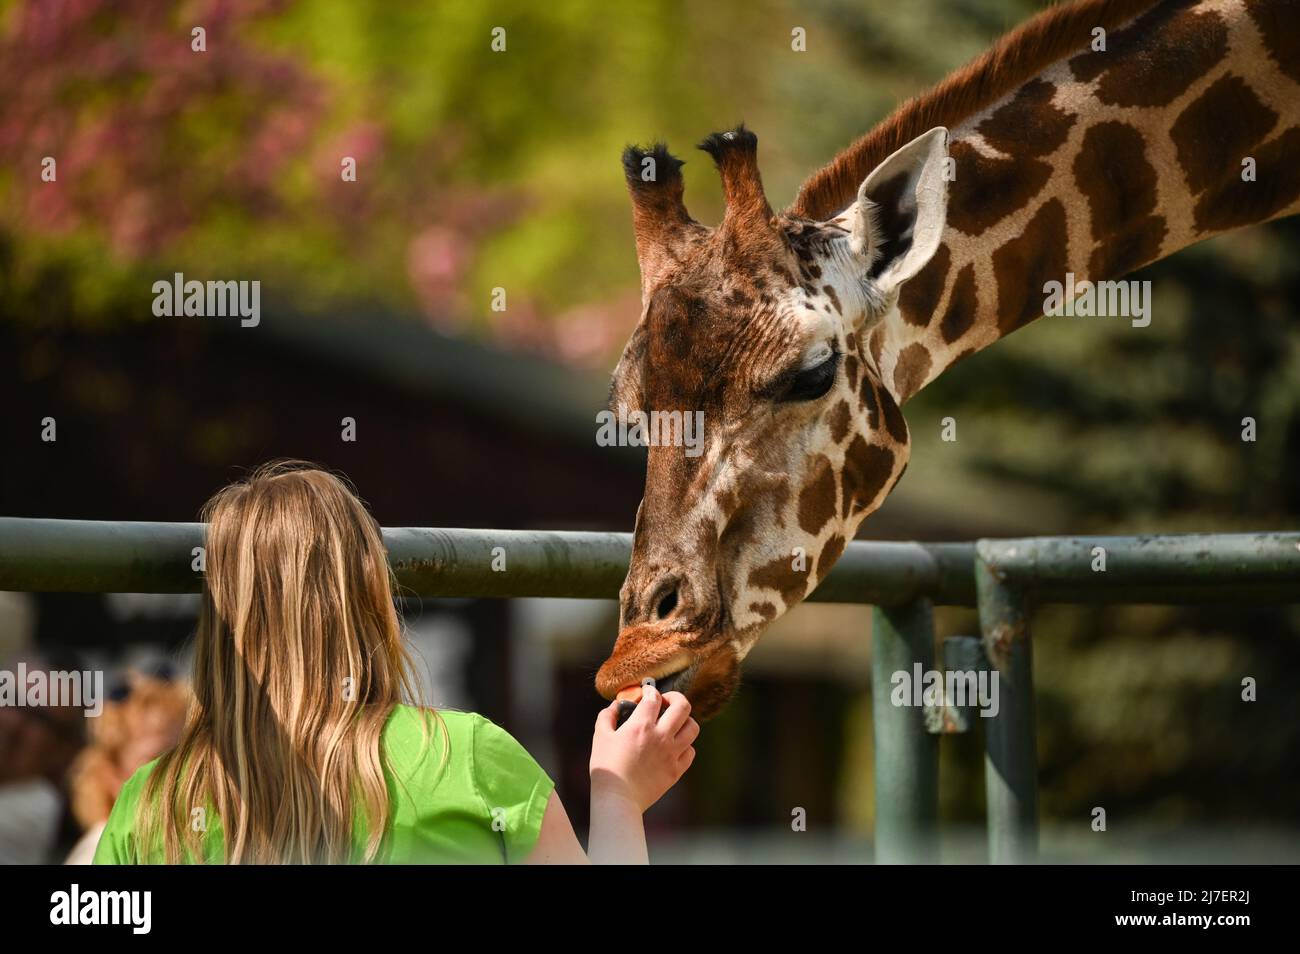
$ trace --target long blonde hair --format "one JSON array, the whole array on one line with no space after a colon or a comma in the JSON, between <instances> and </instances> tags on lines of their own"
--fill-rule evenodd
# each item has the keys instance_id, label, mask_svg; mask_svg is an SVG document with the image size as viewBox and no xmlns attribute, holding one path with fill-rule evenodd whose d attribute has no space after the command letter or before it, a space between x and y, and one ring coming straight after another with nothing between
<instances>
[{"instance_id":1,"label":"long blonde hair","mask_svg":"<svg viewBox=\"0 0 1300 954\"><path fill-rule=\"evenodd\" d=\"M399 701L418 699L415 672L394 604L395 589L378 524L340 478L297 461L266 464L247 479L223 488L206 504L206 572L196 642L192 705L178 745L161 759L146 784L137 825L139 852L155 851L160 835L166 863L204 860L205 826L193 823L214 813L222 825L226 863L377 861L390 812L380 741L386 720ZM359 857L352 844L356 825L365 825L369 835Z\"/></svg>"}]
</instances>

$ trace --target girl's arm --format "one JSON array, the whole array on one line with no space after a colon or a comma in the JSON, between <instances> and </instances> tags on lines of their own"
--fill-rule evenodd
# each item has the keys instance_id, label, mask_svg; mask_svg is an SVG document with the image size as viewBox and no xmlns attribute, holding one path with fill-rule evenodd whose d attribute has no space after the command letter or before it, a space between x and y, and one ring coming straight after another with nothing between
<instances>
[{"instance_id":1,"label":"girl's arm","mask_svg":"<svg viewBox=\"0 0 1300 954\"><path fill-rule=\"evenodd\" d=\"M602 781L593 776L592 781L590 833L591 862L601 864L649 864L648 852L641 809L621 786L608 780Z\"/></svg>"},{"instance_id":2,"label":"girl's arm","mask_svg":"<svg viewBox=\"0 0 1300 954\"><path fill-rule=\"evenodd\" d=\"M690 716L690 703L679 691L662 694L647 684L635 711L622 727L617 726L615 703L603 710L597 718L591 761L591 816L589 847L591 862L601 864L646 864L648 857L642 815L680 779L695 758L694 742L699 733L699 726Z\"/></svg>"},{"instance_id":3,"label":"girl's arm","mask_svg":"<svg viewBox=\"0 0 1300 954\"><path fill-rule=\"evenodd\" d=\"M622 728L617 725L615 704L601 711L596 724L591 761L591 816L589 840L590 856L584 853L560 799L551 792L536 845L526 860L526 864L648 863L648 856L642 816L686 772L695 757L693 743L699 733L699 725L689 717L690 704L680 692L662 694L648 685L635 711Z\"/></svg>"},{"instance_id":4,"label":"girl's arm","mask_svg":"<svg viewBox=\"0 0 1300 954\"><path fill-rule=\"evenodd\" d=\"M531 865L558 864L588 864L589 860L578 839L565 809L556 792L552 790L545 810L537 843L523 863Z\"/></svg>"}]
</instances>

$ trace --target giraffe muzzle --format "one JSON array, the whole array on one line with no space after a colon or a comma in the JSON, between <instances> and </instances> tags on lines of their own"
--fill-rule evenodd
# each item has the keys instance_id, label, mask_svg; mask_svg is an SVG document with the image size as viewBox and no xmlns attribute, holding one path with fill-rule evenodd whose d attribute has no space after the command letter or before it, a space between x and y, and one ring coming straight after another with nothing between
<instances>
[{"instance_id":1,"label":"giraffe muzzle","mask_svg":"<svg viewBox=\"0 0 1300 954\"><path fill-rule=\"evenodd\" d=\"M692 714L699 719L708 719L723 707L738 686L740 661L729 641L716 639L701 641L698 636L679 632L666 634L638 625L622 632L610 656L601 667L596 678L596 689L604 698L628 703L633 708L641 697L643 680L651 676L661 692L677 691L685 695L692 707ZM668 635L671 640L667 646L661 641Z\"/></svg>"},{"instance_id":2,"label":"giraffe muzzle","mask_svg":"<svg viewBox=\"0 0 1300 954\"><path fill-rule=\"evenodd\" d=\"M689 683L691 672L689 668L657 679L647 678L642 684L626 687L618 692L616 698L618 702L618 710L616 720L618 726L622 726L635 710L642 698L644 686L651 682L662 694L674 691L684 691Z\"/></svg>"}]
</instances>

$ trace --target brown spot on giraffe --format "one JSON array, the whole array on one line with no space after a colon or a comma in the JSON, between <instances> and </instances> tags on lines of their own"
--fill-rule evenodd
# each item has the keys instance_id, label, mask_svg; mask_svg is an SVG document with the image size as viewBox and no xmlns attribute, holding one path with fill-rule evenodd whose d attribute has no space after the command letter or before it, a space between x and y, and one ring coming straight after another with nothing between
<instances>
[{"instance_id":1,"label":"brown spot on giraffe","mask_svg":"<svg viewBox=\"0 0 1300 954\"><path fill-rule=\"evenodd\" d=\"M1089 275L1098 280L1123 276L1158 258L1167 230L1165 218L1153 215L1128 224L1096 245L1089 259Z\"/></svg>"},{"instance_id":2,"label":"brown spot on giraffe","mask_svg":"<svg viewBox=\"0 0 1300 954\"><path fill-rule=\"evenodd\" d=\"M828 574L831 568L843 553L846 543L845 537L836 533L826 541L818 557L815 571L816 579L820 581Z\"/></svg>"},{"instance_id":3,"label":"brown spot on giraffe","mask_svg":"<svg viewBox=\"0 0 1300 954\"><path fill-rule=\"evenodd\" d=\"M1226 170L1215 185L1206 191L1197 203L1194 214L1196 227L1204 232L1220 231L1270 219L1300 200L1300 175L1296 175L1297 163L1296 158L1300 153L1300 127L1292 127L1255 150L1256 168L1256 182L1242 181L1240 168Z\"/></svg>"},{"instance_id":4,"label":"brown spot on giraffe","mask_svg":"<svg viewBox=\"0 0 1300 954\"><path fill-rule=\"evenodd\" d=\"M767 499L774 512L777 525L781 527L785 525L785 511L793 497L792 482L787 475L762 474L751 478L747 475L743 475L738 482L738 495L741 500L741 510L745 510L745 501Z\"/></svg>"},{"instance_id":5,"label":"brown spot on giraffe","mask_svg":"<svg viewBox=\"0 0 1300 954\"><path fill-rule=\"evenodd\" d=\"M749 605L749 610L767 621L773 620L777 614L777 608L773 603L764 601L765 602L754 602Z\"/></svg>"},{"instance_id":6,"label":"brown spot on giraffe","mask_svg":"<svg viewBox=\"0 0 1300 954\"><path fill-rule=\"evenodd\" d=\"M753 303L752 298L739 288L733 288L728 294L726 299L727 303L736 308L749 308Z\"/></svg>"},{"instance_id":7,"label":"brown spot on giraffe","mask_svg":"<svg viewBox=\"0 0 1300 954\"><path fill-rule=\"evenodd\" d=\"M875 368L879 369L881 362L884 339L885 327L879 326L872 333L869 340L869 351Z\"/></svg>"},{"instance_id":8,"label":"brown spot on giraffe","mask_svg":"<svg viewBox=\"0 0 1300 954\"><path fill-rule=\"evenodd\" d=\"M894 390L900 402L905 401L923 386L931 366L932 360L927 347L919 342L914 342L902 350L896 361L894 371Z\"/></svg>"},{"instance_id":9,"label":"brown spot on giraffe","mask_svg":"<svg viewBox=\"0 0 1300 954\"><path fill-rule=\"evenodd\" d=\"M947 219L948 226L968 235L977 235L1013 213L1025 207L1041 191L1051 176L1052 168L1047 162L1025 157L997 159L984 156L967 143L955 140L950 147L950 155L955 161L956 176L950 187L951 196Z\"/></svg>"},{"instance_id":10,"label":"brown spot on giraffe","mask_svg":"<svg viewBox=\"0 0 1300 954\"><path fill-rule=\"evenodd\" d=\"M748 576L748 582L750 586L776 590L788 606L797 602L805 593L808 583L807 571L794 570L795 559L792 555L779 557L753 570Z\"/></svg>"},{"instance_id":11,"label":"brown spot on giraffe","mask_svg":"<svg viewBox=\"0 0 1300 954\"><path fill-rule=\"evenodd\" d=\"M1064 207L1059 199L1053 198L1043 204L1026 226L1021 235L1009 241L993 253L993 265L998 288L998 323L1000 332L1005 335L1041 316L1044 297L1043 287L1049 280L1062 281L1068 268L1066 221Z\"/></svg>"},{"instance_id":12,"label":"brown spot on giraffe","mask_svg":"<svg viewBox=\"0 0 1300 954\"><path fill-rule=\"evenodd\" d=\"M889 486L890 491L901 480L907 471L910 464L910 460L906 460L896 475L891 479Z\"/></svg>"},{"instance_id":13,"label":"brown spot on giraffe","mask_svg":"<svg viewBox=\"0 0 1300 954\"><path fill-rule=\"evenodd\" d=\"M838 296L834 288L829 285L825 285L822 290L825 295L829 298L837 314L842 314L842 307Z\"/></svg>"},{"instance_id":14,"label":"brown spot on giraffe","mask_svg":"<svg viewBox=\"0 0 1300 954\"><path fill-rule=\"evenodd\" d=\"M851 408L846 400L841 399L835 406L826 419L831 431L832 440L837 444L841 443L847 434L852 421Z\"/></svg>"},{"instance_id":15,"label":"brown spot on giraffe","mask_svg":"<svg viewBox=\"0 0 1300 954\"><path fill-rule=\"evenodd\" d=\"M1095 280L1123 276L1157 257L1167 230L1165 218L1150 214L1156 207L1158 175L1146 156L1146 143L1141 133L1126 122L1104 121L1089 128L1085 133L1072 167L1077 187L1089 202L1092 237L1096 243L1089 260L1089 275Z\"/></svg>"},{"instance_id":16,"label":"brown spot on giraffe","mask_svg":"<svg viewBox=\"0 0 1300 954\"><path fill-rule=\"evenodd\" d=\"M719 539L717 549L725 558L733 559L758 539L758 531L757 514L755 508L741 508L734 517L727 522L722 535ZM739 589L740 580L724 578L723 584L730 605L734 605ZM783 520L779 526L784 526Z\"/></svg>"},{"instance_id":17,"label":"brown spot on giraffe","mask_svg":"<svg viewBox=\"0 0 1300 954\"><path fill-rule=\"evenodd\" d=\"M876 392L870 374L863 373L859 389L860 405L865 409L868 429L875 430L879 425L879 403L876 396Z\"/></svg>"},{"instance_id":18,"label":"brown spot on giraffe","mask_svg":"<svg viewBox=\"0 0 1300 954\"><path fill-rule=\"evenodd\" d=\"M947 307L940 324L940 331L944 341L950 344L962 337L974 324L978 305L974 268L972 264L967 264L960 270L954 283Z\"/></svg>"},{"instance_id":19,"label":"brown spot on giraffe","mask_svg":"<svg viewBox=\"0 0 1300 954\"><path fill-rule=\"evenodd\" d=\"M1047 156L1064 143L1077 117L1053 105L1052 100L1056 92L1056 85L1041 79L1034 79L1020 88L1012 98L976 127L987 143L1001 152L1011 155Z\"/></svg>"},{"instance_id":20,"label":"brown spot on giraffe","mask_svg":"<svg viewBox=\"0 0 1300 954\"><path fill-rule=\"evenodd\" d=\"M1240 175L1242 159L1276 126L1279 115L1263 103L1242 78L1231 74L1220 78L1184 109L1173 125L1170 132L1184 176L1192 193L1199 195L1220 178L1226 168Z\"/></svg>"},{"instance_id":21,"label":"brown spot on giraffe","mask_svg":"<svg viewBox=\"0 0 1300 954\"><path fill-rule=\"evenodd\" d=\"M848 354L843 359L846 376L850 389L854 389L858 386L859 366L859 361L856 355L852 354Z\"/></svg>"},{"instance_id":22,"label":"brown spot on giraffe","mask_svg":"<svg viewBox=\"0 0 1300 954\"><path fill-rule=\"evenodd\" d=\"M886 388L880 387L876 392L876 397L882 410L886 430L892 439L899 444L906 444L908 437L908 429L899 405Z\"/></svg>"},{"instance_id":23,"label":"brown spot on giraffe","mask_svg":"<svg viewBox=\"0 0 1300 954\"><path fill-rule=\"evenodd\" d=\"M842 477L843 489L842 514L846 515L854 511L864 509L876 499L884 488L892 473L894 454L887 448L867 443L861 435L856 435L846 451Z\"/></svg>"},{"instance_id":24,"label":"brown spot on giraffe","mask_svg":"<svg viewBox=\"0 0 1300 954\"><path fill-rule=\"evenodd\" d=\"M816 535L834 515L835 511L837 489L835 479L834 470L829 459L820 454L809 472L811 477L799 493L798 519L800 527L808 533Z\"/></svg>"},{"instance_id":25,"label":"brown spot on giraffe","mask_svg":"<svg viewBox=\"0 0 1300 954\"><path fill-rule=\"evenodd\" d=\"M1119 231L1135 218L1143 216L1155 209L1157 197L1157 174L1146 157L1143 135L1137 130L1124 122L1108 121L1097 123L1086 131L1073 165L1075 181L1080 193L1087 198L1091 212L1092 239L1100 241Z\"/></svg>"},{"instance_id":26,"label":"brown spot on giraffe","mask_svg":"<svg viewBox=\"0 0 1300 954\"><path fill-rule=\"evenodd\" d=\"M1259 30L1269 55L1283 74L1300 84L1300 4L1280 4L1266 0L1246 0L1246 10Z\"/></svg>"},{"instance_id":27,"label":"brown spot on giraffe","mask_svg":"<svg viewBox=\"0 0 1300 954\"><path fill-rule=\"evenodd\" d=\"M1100 77L1095 96L1104 104L1127 107L1156 107L1168 105L1185 92L1191 84L1223 59L1227 51L1228 29L1221 16L1213 11L1193 10L1197 0L1174 0L1156 5L1126 28L1109 35L1105 51L1089 51L1070 60L1070 68L1079 80L1089 82Z\"/></svg>"},{"instance_id":28,"label":"brown spot on giraffe","mask_svg":"<svg viewBox=\"0 0 1300 954\"><path fill-rule=\"evenodd\" d=\"M907 323L922 327L929 325L944 289L951 260L951 253L947 246L941 244L930 263L902 288L898 302L900 312Z\"/></svg>"}]
</instances>

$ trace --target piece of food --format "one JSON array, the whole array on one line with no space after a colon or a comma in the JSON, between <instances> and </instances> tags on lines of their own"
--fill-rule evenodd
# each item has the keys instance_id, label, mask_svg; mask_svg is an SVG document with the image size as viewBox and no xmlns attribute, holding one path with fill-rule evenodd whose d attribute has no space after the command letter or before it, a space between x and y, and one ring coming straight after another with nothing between
<instances>
[{"instance_id":1,"label":"piece of food","mask_svg":"<svg viewBox=\"0 0 1300 954\"><path fill-rule=\"evenodd\" d=\"M622 726L635 710L643 695L643 688L646 683L654 686L654 679L647 679L644 683L626 686L618 691L616 695L617 705L616 726Z\"/></svg>"},{"instance_id":2,"label":"piece of food","mask_svg":"<svg viewBox=\"0 0 1300 954\"><path fill-rule=\"evenodd\" d=\"M622 726L630 717L636 708L636 703L624 700L620 700L617 704L616 726Z\"/></svg>"}]
</instances>

